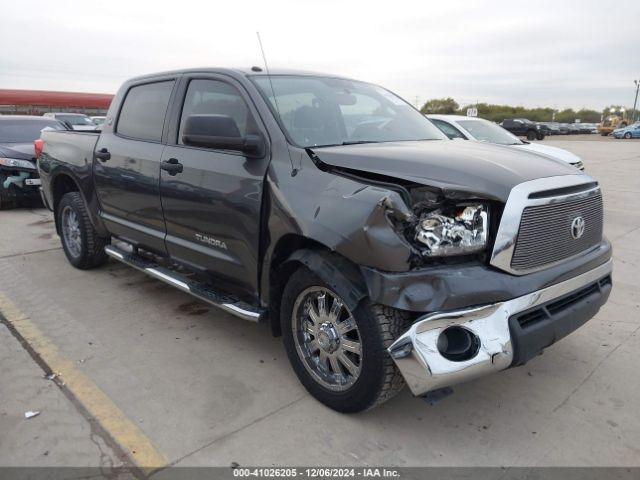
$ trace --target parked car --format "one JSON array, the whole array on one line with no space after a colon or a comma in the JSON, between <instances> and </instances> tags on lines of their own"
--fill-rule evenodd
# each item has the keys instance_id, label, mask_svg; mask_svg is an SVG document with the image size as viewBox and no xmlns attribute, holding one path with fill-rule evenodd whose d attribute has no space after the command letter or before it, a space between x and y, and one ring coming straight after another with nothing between
<instances>
[{"instance_id":1,"label":"parked car","mask_svg":"<svg viewBox=\"0 0 640 480\"><path fill-rule=\"evenodd\" d=\"M39 190L40 180L38 176L36 166L34 141L39 138L43 129L60 130L66 129L65 125L58 121L35 116L0 115L0 210L22 203L31 203L39 200Z\"/></svg>"},{"instance_id":2,"label":"parked car","mask_svg":"<svg viewBox=\"0 0 640 480\"><path fill-rule=\"evenodd\" d=\"M547 132L546 134L550 136L553 135L560 135L561 133L559 129L558 124L553 122L536 122L540 125L545 127L543 128L546 128Z\"/></svg>"},{"instance_id":3,"label":"parked car","mask_svg":"<svg viewBox=\"0 0 640 480\"><path fill-rule=\"evenodd\" d=\"M592 130L590 124L581 122L576 124L578 130L577 133L582 134L590 134Z\"/></svg>"},{"instance_id":4,"label":"parked car","mask_svg":"<svg viewBox=\"0 0 640 480\"><path fill-rule=\"evenodd\" d=\"M581 133L581 129L580 124L574 123L570 123L568 124L569 134L570 134L576 135L574 134L579 134Z\"/></svg>"},{"instance_id":5,"label":"parked car","mask_svg":"<svg viewBox=\"0 0 640 480\"><path fill-rule=\"evenodd\" d=\"M525 136L529 141L536 140L542 140L548 132L545 126L537 124L527 119L505 119L500 125L505 129L518 136Z\"/></svg>"},{"instance_id":6,"label":"parked car","mask_svg":"<svg viewBox=\"0 0 640 480\"><path fill-rule=\"evenodd\" d=\"M268 322L274 334L282 335L289 359L301 383L315 398L337 411L352 412L374 407L395 395L406 381L415 396L524 363L593 317L611 291L611 245L602 235L602 195L596 181L568 164L524 151L476 142L450 141L411 105L382 87L339 77L276 71L270 76L255 68L249 70L209 69L187 70L144 76L125 82L112 102L102 132L43 132L44 147L38 161L46 204L53 210L64 253L71 264L80 269L98 267L111 257L243 319ZM232 356L242 354L239 348L227 358L230 374L235 375Z\"/></svg>"},{"instance_id":7,"label":"parked car","mask_svg":"<svg viewBox=\"0 0 640 480\"><path fill-rule=\"evenodd\" d=\"M613 134L614 138L619 138L617 139L623 138L627 139L636 138L640 138L640 123L635 123L624 128L614 129Z\"/></svg>"},{"instance_id":8,"label":"parked car","mask_svg":"<svg viewBox=\"0 0 640 480\"><path fill-rule=\"evenodd\" d=\"M426 115L445 135L452 139L473 140L507 146L522 151L529 151L566 162L580 170L584 170L583 162L578 156L566 150L546 145L521 140L517 137L497 124L480 118L454 115Z\"/></svg>"},{"instance_id":9,"label":"parked car","mask_svg":"<svg viewBox=\"0 0 640 480\"><path fill-rule=\"evenodd\" d=\"M91 118L84 114L76 113L67 113L47 112L42 116L55 119L63 122L67 125L69 129L81 131L90 131L96 129L96 125Z\"/></svg>"},{"instance_id":10,"label":"parked car","mask_svg":"<svg viewBox=\"0 0 640 480\"><path fill-rule=\"evenodd\" d=\"M98 127L99 127L103 124L106 119L106 117L104 116L92 116L90 117L93 123Z\"/></svg>"}]
</instances>

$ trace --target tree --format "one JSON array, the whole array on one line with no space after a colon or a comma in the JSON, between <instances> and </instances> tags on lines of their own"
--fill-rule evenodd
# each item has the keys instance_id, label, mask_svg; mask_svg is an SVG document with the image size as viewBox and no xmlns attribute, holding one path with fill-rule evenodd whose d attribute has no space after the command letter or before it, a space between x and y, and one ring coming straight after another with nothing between
<instances>
[{"instance_id":1,"label":"tree","mask_svg":"<svg viewBox=\"0 0 640 480\"><path fill-rule=\"evenodd\" d=\"M629 114L632 110L630 107L625 107L618 105L613 105L604 109L603 114L604 118L605 117L609 115L623 116L622 111L624 111L624 116L628 116Z\"/></svg>"},{"instance_id":2,"label":"tree","mask_svg":"<svg viewBox=\"0 0 640 480\"><path fill-rule=\"evenodd\" d=\"M510 118L525 118L534 121L551 121L553 114L553 109L549 108L533 108L531 109L520 106L515 107L507 105L498 105L492 104L480 103L474 106L478 109L478 116L485 119L496 122L500 122L505 119ZM466 109L472 105L464 106L460 109L459 113L463 115L466 114Z\"/></svg>"},{"instance_id":3,"label":"tree","mask_svg":"<svg viewBox=\"0 0 640 480\"><path fill-rule=\"evenodd\" d=\"M432 99L426 102L423 106L420 111L424 114L453 114L457 112L460 106L456 103L452 97L446 97L448 98L436 99Z\"/></svg>"},{"instance_id":4,"label":"tree","mask_svg":"<svg viewBox=\"0 0 640 480\"><path fill-rule=\"evenodd\" d=\"M562 123L573 123L577 117L576 112L570 108L557 112L555 116L555 121Z\"/></svg>"},{"instance_id":5,"label":"tree","mask_svg":"<svg viewBox=\"0 0 640 480\"><path fill-rule=\"evenodd\" d=\"M617 105L608 107L602 112L585 108L575 111L570 108L559 111L547 107L531 108L520 106L502 105L482 103L459 106L452 97L428 100L421 109L421 113L432 114L454 114L465 115L468 108L472 107L477 108L479 117L495 122L500 122L508 118L525 118L532 121L549 122L553 120L563 123L572 123L577 119L586 123L598 123L601 119L601 115L620 114L622 107ZM624 109L626 116L630 115L631 109L626 107Z\"/></svg>"},{"instance_id":6,"label":"tree","mask_svg":"<svg viewBox=\"0 0 640 480\"><path fill-rule=\"evenodd\" d=\"M583 108L576 112L576 119L580 119L581 122L592 123L599 123L601 120L601 112L596 111L591 109L585 109Z\"/></svg>"}]
</instances>

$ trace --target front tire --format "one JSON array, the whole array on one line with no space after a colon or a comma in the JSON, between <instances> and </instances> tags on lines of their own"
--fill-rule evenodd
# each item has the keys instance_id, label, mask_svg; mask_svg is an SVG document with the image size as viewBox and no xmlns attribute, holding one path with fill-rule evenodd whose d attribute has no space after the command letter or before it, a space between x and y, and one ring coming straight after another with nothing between
<instances>
[{"instance_id":1,"label":"front tire","mask_svg":"<svg viewBox=\"0 0 640 480\"><path fill-rule=\"evenodd\" d=\"M630 132L626 132L624 136L625 139L631 139L632 137L631 133Z\"/></svg>"},{"instance_id":2,"label":"front tire","mask_svg":"<svg viewBox=\"0 0 640 480\"><path fill-rule=\"evenodd\" d=\"M63 249L68 260L73 266L79 269L91 269L106 263L108 257L103 248L110 243L110 238L100 237L90 220L86 206L79 192L69 192L62 197L56 211L56 220L59 227Z\"/></svg>"},{"instance_id":3,"label":"front tire","mask_svg":"<svg viewBox=\"0 0 640 480\"><path fill-rule=\"evenodd\" d=\"M526 136L527 140L532 141L536 139L536 135L537 135L535 130L528 130Z\"/></svg>"},{"instance_id":4,"label":"front tire","mask_svg":"<svg viewBox=\"0 0 640 480\"><path fill-rule=\"evenodd\" d=\"M377 406L396 395L404 385L404 380L386 350L408 325L407 316L403 312L370 302L366 297L351 311L337 293L310 271L302 267L291 276L285 287L281 304L281 324L286 351L293 368L300 381L310 394L328 407L340 412L349 413L357 412Z\"/></svg>"}]
</instances>

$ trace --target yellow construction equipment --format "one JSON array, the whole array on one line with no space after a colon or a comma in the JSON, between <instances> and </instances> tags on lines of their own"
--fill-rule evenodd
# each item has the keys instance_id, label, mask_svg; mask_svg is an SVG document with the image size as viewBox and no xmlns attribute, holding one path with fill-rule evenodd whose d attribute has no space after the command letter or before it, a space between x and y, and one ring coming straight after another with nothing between
<instances>
[{"instance_id":1,"label":"yellow construction equipment","mask_svg":"<svg viewBox=\"0 0 640 480\"><path fill-rule=\"evenodd\" d=\"M598 126L598 131L602 136L606 136L613 132L614 129L626 127L630 122L624 111L617 113L611 114L606 116L603 120Z\"/></svg>"}]
</instances>

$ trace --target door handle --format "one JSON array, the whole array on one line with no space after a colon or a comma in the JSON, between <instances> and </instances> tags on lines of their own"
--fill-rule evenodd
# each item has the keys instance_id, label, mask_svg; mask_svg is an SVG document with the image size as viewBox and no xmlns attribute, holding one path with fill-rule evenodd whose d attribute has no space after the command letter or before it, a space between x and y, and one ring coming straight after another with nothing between
<instances>
[{"instance_id":1,"label":"door handle","mask_svg":"<svg viewBox=\"0 0 640 480\"><path fill-rule=\"evenodd\" d=\"M170 175L174 176L178 173L183 173L183 166L178 160L174 158L169 159L161 162L161 169L166 171Z\"/></svg>"},{"instance_id":2,"label":"door handle","mask_svg":"<svg viewBox=\"0 0 640 480\"><path fill-rule=\"evenodd\" d=\"M99 160L103 162L107 161L111 158L111 154L110 153L106 148L103 148L98 151L94 153L95 157Z\"/></svg>"}]
</instances>

